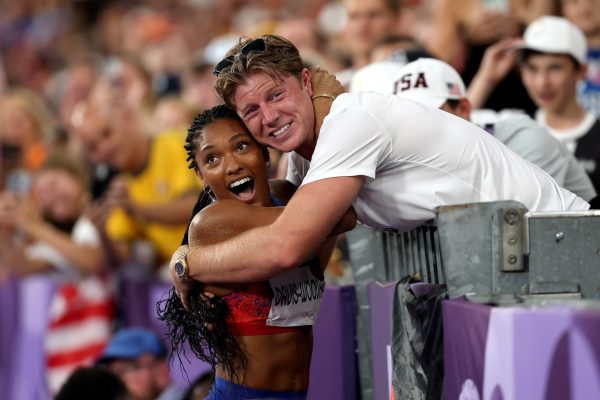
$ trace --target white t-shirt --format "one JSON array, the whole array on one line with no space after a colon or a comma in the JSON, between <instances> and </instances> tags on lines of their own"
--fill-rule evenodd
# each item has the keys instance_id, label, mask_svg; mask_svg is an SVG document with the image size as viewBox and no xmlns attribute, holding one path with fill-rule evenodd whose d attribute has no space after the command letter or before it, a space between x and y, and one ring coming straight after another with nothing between
<instances>
[{"instance_id":1,"label":"white t-shirt","mask_svg":"<svg viewBox=\"0 0 600 400\"><path fill-rule=\"evenodd\" d=\"M576 126L572 128L560 130L555 129L547 125L546 118L546 112L542 109L537 109L535 115L536 121L542 126L548 130L552 136L562 143L573 153L575 152L577 145L577 140L587 134L595 123L597 118L591 113L587 113L582 121Z\"/></svg>"},{"instance_id":2,"label":"white t-shirt","mask_svg":"<svg viewBox=\"0 0 600 400\"><path fill-rule=\"evenodd\" d=\"M393 96L374 93L342 94L334 101L330 113L325 119L310 164L295 153L290 153L287 179L297 185L337 176L364 176L365 180L353 205L359 221L376 228L408 231L434 218L434 208L438 206L504 200L517 200L531 211L587 210L589 206L585 201L559 186L547 173L522 158L477 126L448 113Z\"/></svg>"}]
</instances>

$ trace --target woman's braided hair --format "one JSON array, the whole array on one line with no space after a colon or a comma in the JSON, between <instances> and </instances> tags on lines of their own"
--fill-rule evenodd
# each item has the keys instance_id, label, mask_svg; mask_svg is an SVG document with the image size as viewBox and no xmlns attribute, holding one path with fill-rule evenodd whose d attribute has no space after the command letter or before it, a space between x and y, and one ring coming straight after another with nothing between
<instances>
[{"instance_id":1,"label":"woman's braided hair","mask_svg":"<svg viewBox=\"0 0 600 400\"><path fill-rule=\"evenodd\" d=\"M169 291L168 298L160 300L157 304L157 310L158 318L166 323L172 350L171 358L176 354L181 362L181 355L185 356L184 343L187 341L192 352L201 360L210 364L214 370L217 364L232 378L238 376L235 372L246 367L246 359L234 337L229 330L226 321L229 310L226 302L218 296L210 298L203 295L203 284L198 284L193 290L190 296L189 310L185 310L180 299L176 294L174 288ZM195 161L196 149L196 141L202 138L204 128L217 120L228 119L239 121L237 114L225 105L220 105L200 113L195 117L187 135L185 147L188 157L186 161L190 161L189 168L198 169ZM194 209L193 216L213 202L207 193L203 191Z\"/></svg>"},{"instance_id":2,"label":"woman's braided hair","mask_svg":"<svg viewBox=\"0 0 600 400\"><path fill-rule=\"evenodd\" d=\"M199 114L195 117L190 128L189 127L184 147L186 151L187 155L186 161L190 162L188 166L191 169L197 169L198 166L195 160L196 152L196 141L202 138L203 131L206 126L220 119L228 119L242 122L235 111L223 104L222 105L218 105Z\"/></svg>"}]
</instances>

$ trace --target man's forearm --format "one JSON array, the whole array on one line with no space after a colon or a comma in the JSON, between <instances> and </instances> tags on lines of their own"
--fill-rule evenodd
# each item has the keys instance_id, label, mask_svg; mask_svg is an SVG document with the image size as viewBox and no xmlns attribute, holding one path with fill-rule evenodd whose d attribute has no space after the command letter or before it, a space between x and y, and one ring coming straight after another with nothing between
<instances>
[{"instance_id":1,"label":"man's forearm","mask_svg":"<svg viewBox=\"0 0 600 400\"><path fill-rule=\"evenodd\" d=\"M269 240L268 228L260 227L241 234L221 243L199 247L191 247L186 257L190 277L198 281L211 283L254 282L265 280L287 269L297 265L291 253L288 257L280 257L282 242Z\"/></svg>"}]
</instances>

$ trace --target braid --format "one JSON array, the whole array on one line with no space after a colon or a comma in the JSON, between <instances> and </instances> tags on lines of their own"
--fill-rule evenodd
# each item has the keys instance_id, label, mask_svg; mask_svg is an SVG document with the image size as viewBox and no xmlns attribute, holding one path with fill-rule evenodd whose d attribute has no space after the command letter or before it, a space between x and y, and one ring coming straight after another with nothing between
<instances>
[{"instance_id":1,"label":"braid","mask_svg":"<svg viewBox=\"0 0 600 400\"><path fill-rule=\"evenodd\" d=\"M226 302L218 296L208 298L202 295L203 285L199 285L191 292L189 310L185 310L179 298L175 293L175 289L171 288L168 298L160 300L157 304L157 313L160 320L166 322L172 349L171 358L176 354L181 364L181 355L185 355L184 343L187 341L192 352L201 360L210 364L214 370L218 363L230 377L235 377L240 368L244 371L246 364L246 359L233 335L229 331L226 320L229 310Z\"/></svg>"},{"instance_id":2,"label":"braid","mask_svg":"<svg viewBox=\"0 0 600 400\"><path fill-rule=\"evenodd\" d=\"M202 138L203 129L208 125L219 119L229 119L239 121L239 118L235 111L223 104L222 104L202 112L195 117L190 128L188 129L188 133L186 139L186 144L184 145L187 155L186 161L190 162L188 167L195 170L198 166L195 160L196 150L195 140Z\"/></svg>"}]
</instances>

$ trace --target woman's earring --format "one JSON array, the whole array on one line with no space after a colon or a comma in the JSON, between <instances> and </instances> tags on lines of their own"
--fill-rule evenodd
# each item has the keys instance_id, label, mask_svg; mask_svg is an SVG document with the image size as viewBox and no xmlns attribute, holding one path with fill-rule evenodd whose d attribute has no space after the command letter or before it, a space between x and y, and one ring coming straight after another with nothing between
<instances>
[{"instance_id":1,"label":"woman's earring","mask_svg":"<svg viewBox=\"0 0 600 400\"><path fill-rule=\"evenodd\" d=\"M214 202L216 201L216 198L212 190L209 186L206 186L205 189L206 194L210 197L211 201Z\"/></svg>"}]
</instances>

